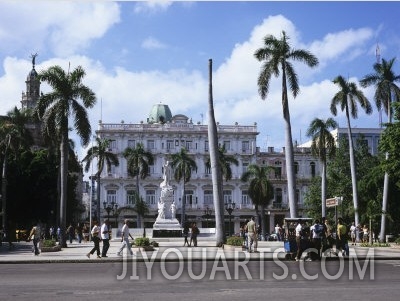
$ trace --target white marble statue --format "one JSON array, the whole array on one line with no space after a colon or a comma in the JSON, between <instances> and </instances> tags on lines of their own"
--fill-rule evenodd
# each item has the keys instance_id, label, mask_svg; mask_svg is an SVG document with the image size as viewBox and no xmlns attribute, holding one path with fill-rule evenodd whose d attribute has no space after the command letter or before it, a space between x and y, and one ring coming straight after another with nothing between
<instances>
[{"instance_id":1,"label":"white marble statue","mask_svg":"<svg viewBox=\"0 0 400 301\"><path fill-rule=\"evenodd\" d=\"M174 201L173 201L170 207L171 213L171 218L174 219L176 218L176 206Z\"/></svg>"},{"instance_id":2,"label":"white marble statue","mask_svg":"<svg viewBox=\"0 0 400 301\"><path fill-rule=\"evenodd\" d=\"M171 175L172 171L171 166L169 161L166 161L166 162L163 167L164 167L163 174L163 181L160 185L160 187L169 187L170 185Z\"/></svg>"}]
</instances>

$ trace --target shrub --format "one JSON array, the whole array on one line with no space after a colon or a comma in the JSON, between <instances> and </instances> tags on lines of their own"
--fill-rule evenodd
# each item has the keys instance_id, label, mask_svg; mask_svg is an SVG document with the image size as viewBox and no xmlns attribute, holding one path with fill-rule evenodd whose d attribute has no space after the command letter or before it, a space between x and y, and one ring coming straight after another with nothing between
<instances>
[{"instance_id":1,"label":"shrub","mask_svg":"<svg viewBox=\"0 0 400 301\"><path fill-rule=\"evenodd\" d=\"M155 241L153 241L149 244L154 247L159 247L159 243Z\"/></svg>"},{"instance_id":2,"label":"shrub","mask_svg":"<svg viewBox=\"0 0 400 301\"><path fill-rule=\"evenodd\" d=\"M150 246L150 242L149 238L145 237L139 237L135 239L135 245L138 247Z\"/></svg>"},{"instance_id":3,"label":"shrub","mask_svg":"<svg viewBox=\"0 0 400 301\"><path fill-rule=\"evenodd\" d=\"M43 240L42 243L42 247L52 247L56 246L56 241L54 240Z\"/></svg>"},{"instance_id":4,"label":"shrub","mask_svg":"<svg viewBox=\"0 0 400 301\"><path fill-rule=\"evenodd\" d=\"M230 236L232 237L228 237L227 240L226 244L228 245L237 246L242 246L244 242L244 239L242 237L234 236Z\"/></svg>"},{"instance_id":5,"label":"shrub","mask_svg":"<svg viewBox=\"0 0 400 301\"><path fill-rule=\"evenodd\" d=\"M400 238L397 238L395 241L395 242L398 246L400 243Z\"/></svg>"}]
</instances>

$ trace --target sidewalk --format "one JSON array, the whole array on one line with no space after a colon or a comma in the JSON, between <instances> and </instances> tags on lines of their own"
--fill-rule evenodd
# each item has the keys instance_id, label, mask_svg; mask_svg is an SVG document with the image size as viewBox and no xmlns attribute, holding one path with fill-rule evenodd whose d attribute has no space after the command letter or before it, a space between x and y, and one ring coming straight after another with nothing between
<instances>
[{"instance_id":1,"label":"sidewalk","mask_svg":"<svg viewBox=\"0 0 400 301\"><path fill-rule=\"evenodd\" d=\"M87 259L86 254L94 247L92 242L78 244L80 243L74 242L67 247L58 252L43 252L38 256L34 256L32 252L32 242L25 242L13 243L14 247L9 249L8 243L4 243L0 248L0 264L19 263L35 263L78 262L95 263L108 261L111 262L118 262L124 260L149 261L149 260L160 261L193 261L206 260L210 261L219 260L254 260L258 261L278 259L284 262L286 256L284 249L283 242L278 242L262 241L258 242L258 253L253 253L243 252L241 248L235 248L225 245L223 249L215 246L215 242L210 238L200 238L197 247L182 247L183 243L182 238L161 238L155 240L159 243L159 247L155 248L154 252L146 252L137 248L132 248L135 254L134 256L127 256L125 247L123 257L115 255L121 244L120 240L111 240L107 258L96 258L96 254ZM350 256L346 259L356 258L360 260L367 258L371 259L400 260L400 247L396 246L389 247L373 248L358 247L350 246ZM333 255L326 258L328 259L335 259L339 258Z\"/></svg>"}]
</instances>

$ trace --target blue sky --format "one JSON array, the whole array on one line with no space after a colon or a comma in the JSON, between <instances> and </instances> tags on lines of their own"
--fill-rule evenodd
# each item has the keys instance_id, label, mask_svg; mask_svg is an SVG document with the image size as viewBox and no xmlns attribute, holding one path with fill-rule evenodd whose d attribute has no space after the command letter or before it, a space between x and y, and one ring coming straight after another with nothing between
<instances>
[{"instance_id":1,"label":"blue sky","mask_svg":"<svg viewBox=\"0 0 400 301\"><path fill-rule=\"evenodd\" d=\"M207 121L208 81L208 59L213 59L213 81L216 118L222 124L258 124L258 145L264 150L268 145L280 149L284 144L284 126L282 120L280 79L273 79L267 99L263 102L257 93L257 78L261 64L253 56L255 50L261 47L263 38L268 34L278 36L285 29L293 48L310 50L320 61L318 68L312 69L296 64L301 91L296 99L290 98L290 106L293 138L299 142L306 142L305 132L313 119L332 117L329 108L331 99L338 90L331 80L339 74L355 82L372 71L377 43L383 59L399 58L400 43L399 2L311 2L283 2L277 1L233 2L192 2L144 1L140 2L84 1L0 1L0 91L2 96L0 114L4 114L15 106L20 107L21 92L25 90L25 79L31 68L31 54L38 52L36 71L57 64L67 70L69 62L72 68L82 64L87 73L85 83L94 90L98 98L98 104L89 113L93 130L97 128L98 119L108 123L124 121L136 123L146 119L153 104L161 102L169 105L173 114L185 114L196 122ZM360 110L358 119L351 121L353 127L379 127L378 114L374 105L374 113L368 116ZM345 127L345 114L340 111L336 119L341 127ZM365 89L365 93L373 104L373 89ZM395 64L395 72L400 73L399 62ZM82 159L84 151L79 147L78 152ZM49 88L42 84L42 89L45 93Z\"/></svg>"}]
</instances>

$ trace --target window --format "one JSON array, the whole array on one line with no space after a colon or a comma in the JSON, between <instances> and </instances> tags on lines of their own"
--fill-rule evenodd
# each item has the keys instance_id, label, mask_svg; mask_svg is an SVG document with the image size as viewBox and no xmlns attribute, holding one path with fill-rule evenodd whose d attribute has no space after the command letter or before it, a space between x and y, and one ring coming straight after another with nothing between
<instances>
[{"instance_id":1,"label":"window","mask_svg":"<svg viewBox=\"0 0 400 301\"><path fill-rule=\"evenodd\" d=\"M229 141L224 141L223 144L226 151L232 150L231 149L231 142Z\"/></svg>"},{"instance_id":2,"label":"window","mask_svg":"<svg viewBox=\"0 0 400 301\"><path fill-rule=\"evenodd\" d=\"M250 149L250 145L249 141L242 141L242 152L246 152Z\"/></svg>"},{"instance_id":3,"label":"window","mask_svg":"<svg viewBox=\"0 0 400 301\"><path fill-rule=\"evenodd\" d=\"M146 203L150 205L152 205L156 204L156 195L155 190L146 190Z\"/></svg>"},{"instance_id":4,"label":"window","mask_svg":"<svg viewBox=\"0 0 400 301\"><path fill-rule=\"evenodd\" d=\"M211 173L211 167L206 164L205 165L205 172L206 176L210 175Z\"/></svg>"},{"instance_id":5,"label":"window","mask_svg":"<svg viewBox=\"0 0 400 301\"><path fill-rule=\"evenodd\" d=\"M155 165L154 164L152 165L148 165L148 171L149 175L151 175L155 173Z\"/></svg>"},{"instance_id":6,"label":"window","mask_svg":"<svg viewBox=\"0 0 400 301\"><path fill-rule=\"evenodd\" d=\"M154 140L148 140L147 143L147 149L151 150L154 149L155 149L155 144Z\"/></svg>"},{"instance_id":7,"label":"window","mask_svg":"<svg viewBox=\"0 0 400 301\"><path fill-rule=\"evenodd\" d=\"M186 140L185 145L186 150L190 150L194 147L192 145L192 141L187 141Z\"/></svg>"},{"instance_id":8,"label":"window","mask_svg":"<svg viewBox=\"0 0 400 301\"><path fill-rule=\"evenodd\" d=\"M117 145L116 140L109 140L109 149L110 149L112 150L117 148Z\"/></svg>"},{"instance_id":9,"label":"window","mask_svg":"<svg viewBox=\"0 0 400 301\"><path fill-rule=\"evenodd\" d=\"M296 162L295 161L294 166L295 175L297 175L299 171L299 164L300 163Z\"/></svg>"},{"instance_id":10,"label":"window","mask_svg":"<svg viewBox=\"0 0 400 301\"><path fill-rule=\"evenodd\" d=\"M187 207L189 205L191 207L194 205L196 205L196 203L195 199L193 195L194 194L193 190L185 190L185 201L186 199L185 203Z\"/></svg>"},{"instance_id":11,"label":"window","mask_svg":"<svg viewBox=\"0 0 400 301\"><path fill-rule=\"evenodd\" d=\"M135 140L128 140L128 142L127 146L134 149L136 146L136 144Z\"/></svg>"},{"instance_id":12,"label":"window","mask_svg":"<svg viewBox=\"0 0 400 301\"><path fill-rule=\"evenodd\" d=\"M315 162L311 162L310 164L310 168L311 176L314 177L315 177L316 173L316 171Z\"/></svg>"},{"instance_id":13,"label":"window","mask_svg":"<svg viewBox=\"0 0 400 301\"><path fill-rule=\"evenodd\" d=\"M211 190L205 190L204 193L204 205L213 205L213 191Z\"/></svg>"},{"instance_id":14,"label":"window","mask_svg":"<svg viewBox=\"0 0 400 301\"><path fill-rule=\"evenodd\" d=\"M248 162L243 162L242 165L242 173L243 173L247 172L249 164Z\"/></svg>"},{"instance_id":15,"label":"window","mask_svg":"<svg viewBox=\"0 0 400 301\"><path fill-rule=\"evenodd\" d=\"M274 207L277 208L281 208L282 206L282 188L276 188L275 193L275 198Z\"/></svg>"},{"instance_id":16,"label":"window","mask_svg":"<svg viewBox=\"0 0 400 301\"><path fill-rule=\"evenodd\" d=\"M207 152L209 151L209 142L207 139L205 142L205 150L204 148L205 152Z\"/></svg>"},{"instance_id":17,"label":"window","mask_svg":"<svg viewBox=\"0 0 400 301\"><path fill-rule=\"evenodd\" d=\"M117 199L116 194L117 194L116 190L107 190L107 203L111 203L112 202L117 203Z\"/></svg>"},{"instance_id":18,"label":"window","mask_svg":"<svg viewBox=\"0 0 400 301\"><path fill-rule=\"evenodd\" d=\"M224 204L229 203L234 203L234 201L232 199L232 191L230 190L224 190L223 192L223 196Z\"/></svg>"},{"instance_id":19,"label":"window","mask_svg":"<svg viewBox=\"0 0 400 301\"><path fill-rule=\"evenodd\" d=\"M135 197L136 191L134 190L127 190L126 200L126 204L130 205L134 205L135 203Z\"/></svg>"},{"instance_id":20,"label":"window","mask_svg":"<svg viewBox=\"0 0 400 301\"><path fill-rule=\"evenodd\" d=\"M282 162L280 161L275 161L275 167L274 165L275 174L275 178L277 179L281 179L282 171Z\"/></svg>"},{"instance_id":21,"label":"window","mask_svg":"<svg viewBox=\"0 0 400 301\"><path fill-rule=\"evenodd\" d=\"M170 150L174 148L174 141L172 140L167 140L167 150Z\"/></svg>"},{"instance_id":22,"label":"window","mask_svg":"<svg viewBox=\"0 0 400 301\"><path fill-rule=\"evenodd\" d=\"M243 205L249 205L251 202L249 197L248 192L247 190L243 190L242 192L241 203Z\"/></svg>"}]
</instances>

